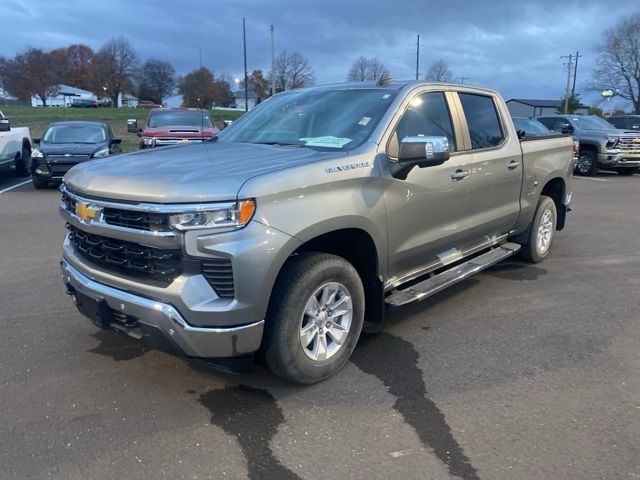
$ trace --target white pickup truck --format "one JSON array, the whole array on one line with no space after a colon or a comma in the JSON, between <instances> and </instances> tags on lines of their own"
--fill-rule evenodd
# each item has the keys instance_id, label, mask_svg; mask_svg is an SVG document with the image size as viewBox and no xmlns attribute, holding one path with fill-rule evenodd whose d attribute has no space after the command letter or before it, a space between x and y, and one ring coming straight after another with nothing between
<instances>
[{"instance_id":1,"label":"white pickup truck","mask_svg":"<svg viewBox=\"0 0 640 480\"><path fill-rule=\"evenodd\" d=\"M31 137L28 127L11 127L9 120L5 118L4 114L0 110L0 170L14 169L18 176L28 176L30 173L31 149Z\"/></svg>"}]
</instances>

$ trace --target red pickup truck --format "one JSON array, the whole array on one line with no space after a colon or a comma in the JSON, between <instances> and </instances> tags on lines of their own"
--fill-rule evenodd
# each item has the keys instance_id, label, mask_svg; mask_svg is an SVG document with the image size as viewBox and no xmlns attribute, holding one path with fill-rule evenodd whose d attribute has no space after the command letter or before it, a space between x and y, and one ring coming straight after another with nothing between
<instances>
[{"instance_id":1,"label":"red pickup truck","mask_svg":"<svg viewBox=\"0 0 640 480\"><path fill-rule=\"evenodd\" d=\"M206 110L191 108L164 108L151 110L144 128L138 128L137 120L133 119L128 120L128 131L137 134L140 138L139 145L140 149L183 143L200 142L209 140L218 134L219 130L214 123Z\"/></svg>"}]
</instances>

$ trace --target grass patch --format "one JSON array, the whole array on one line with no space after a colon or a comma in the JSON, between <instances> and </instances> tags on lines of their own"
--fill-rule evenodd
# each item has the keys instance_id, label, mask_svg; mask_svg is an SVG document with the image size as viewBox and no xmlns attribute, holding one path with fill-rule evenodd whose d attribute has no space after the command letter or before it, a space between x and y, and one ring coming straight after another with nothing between
<instances>
[{"instance_id":1,"label":"grass patch","mask_svg":"<svg viewBox=\"0 0 640 480\"><path fill-rule=\"evenodd\" d=\"M143 125L149 115L149 110L132 108L101 108L89 109L79 108L41 107L37 108L25 106L10 105L4 106L0 105L0 109L14 126L29 126L32 138L40 138L50 123L58 121L83 120L90 121L101 121L110 125L116 137L122 139L121 147L123 152L138 150L138 136L127 132L127 119L136 118L139 125ZM218 128L222 125L223 120L237 120L244 112L214 110L208 110Z\"/></svg>"}]
</instances>

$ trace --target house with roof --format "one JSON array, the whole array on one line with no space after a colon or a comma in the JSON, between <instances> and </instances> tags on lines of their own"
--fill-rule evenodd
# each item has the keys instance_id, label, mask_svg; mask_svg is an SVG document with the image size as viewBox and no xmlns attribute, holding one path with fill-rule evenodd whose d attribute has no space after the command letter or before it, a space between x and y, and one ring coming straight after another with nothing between
<instances>
[{"instance_id":1,"label":"house with roof","mask_svg":"<svg viewBox=\"0 0 640 480\"><path fill-rule=\"evenodd\" d=\"M78 88L62 84L61 84L56 88L57 94L56 94L46 98L46 105L53 107L65 107L76 101L86 102L89 101L97 102L98 98L94 93ZM44 105L40 97L34 96L31 99L31 105L34 107L40 107Z\"/></svg>"},{"instance_id":2,"label":"house with roof","mask_svg":"<svg viewBox=\"0 0 640 480\"><path fill-rule=\"evenodd\" d=\"M240 110L245 110L245 90L241 89L233 92L236 108ZM247 99L248 111L255 107L258 103L258 96L253 89L248 89Z\"/></svg>"},{"instance_id":3,"label":"house with roof","mask_svg":"<svg viewBox=\"0 0 640 480\"><path fill-rule=\"evenodd\" d=\"M532 117L536 117L544 115L556 114L558 108L562 102L562 100L548 100L526 99L509 99L506 103L512 117L523 117L527 118ZM588 106L582 105L574 112L577 114L588 114L589 110Z\"/></svg>"}]
</instances>

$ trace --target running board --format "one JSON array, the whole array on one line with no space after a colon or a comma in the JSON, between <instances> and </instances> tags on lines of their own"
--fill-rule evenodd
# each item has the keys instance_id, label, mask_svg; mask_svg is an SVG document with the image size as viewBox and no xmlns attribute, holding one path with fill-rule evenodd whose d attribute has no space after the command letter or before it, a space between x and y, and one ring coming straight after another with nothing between
<instances>
[{"instance_id":1,"label":"running board","mask_svg":"<svg viewBox=\"0 0 640 480\"><path fill-rule=\"evenodd\" d=\"M408 288L397 291L386 298L385 302L392 306L400 306L415 301L422 300L437 293L446 288L475 274L511 256L520 250L521 245L514 243L504 243L496 248L456 266L444 271Z\"/></svg>"}]
</instances>

